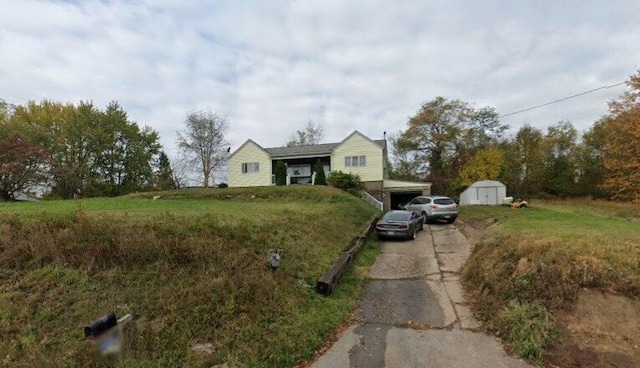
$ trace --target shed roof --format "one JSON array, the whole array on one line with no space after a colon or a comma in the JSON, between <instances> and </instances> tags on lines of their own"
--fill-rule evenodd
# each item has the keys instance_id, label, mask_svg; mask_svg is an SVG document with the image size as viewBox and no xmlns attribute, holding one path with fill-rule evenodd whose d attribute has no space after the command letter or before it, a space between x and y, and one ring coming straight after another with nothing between
<instances>
[{"instance_id":1,"label":"shed roof","mask_svg":"<svg viewBox=\"0 0 640 368\"><path fill-rule=\"evenodd\" d=\"M506 186L502 183L498 181L492 180L481 180L473 183L470 187L503 187Z\"/></svg>"}]
</instances>

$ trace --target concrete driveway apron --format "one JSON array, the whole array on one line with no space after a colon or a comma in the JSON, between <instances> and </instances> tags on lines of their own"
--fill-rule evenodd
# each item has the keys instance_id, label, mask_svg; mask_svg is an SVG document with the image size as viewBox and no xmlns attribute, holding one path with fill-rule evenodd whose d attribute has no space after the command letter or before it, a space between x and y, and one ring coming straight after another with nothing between
<instances>
[{"instance_id":1,"label":"concrete driveway apron","mask_svg":"<svg viewBox=\"0 0 640 368\"><path fill-rule=\"evenodd\" d=\"M460 272L473 247L454 225L434 224L424 228L415 241L390 241L382 244L382 252L370 270L370 282L359 301L356 319L358 323L347 328L332 348L314 362L310 367L319 368L352 367L357 368L393 367L466 368L482 367L503 368L517 368L532 367L521 360L509 357L498 340L489 335L476 331L479 326L466 304L460 281Z\"/></svg>"}]
</instances>

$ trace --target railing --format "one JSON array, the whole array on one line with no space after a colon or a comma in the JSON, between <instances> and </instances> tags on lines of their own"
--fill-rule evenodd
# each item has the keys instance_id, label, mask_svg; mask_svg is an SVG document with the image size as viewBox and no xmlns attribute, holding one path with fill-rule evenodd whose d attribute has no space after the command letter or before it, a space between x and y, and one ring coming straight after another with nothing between
<instances>
[{"instance_id":1,"label":"railing","mask_svg":"<svg viewBox=\"0 0 640 368\"><path fill-rule=\"evenodd\" d=\"M362 192L361 190L361 198L367 202L368 203L382 211L383 209L383 202L380 201L367 192L363 190Z\"/></svg>"}]
</instances>

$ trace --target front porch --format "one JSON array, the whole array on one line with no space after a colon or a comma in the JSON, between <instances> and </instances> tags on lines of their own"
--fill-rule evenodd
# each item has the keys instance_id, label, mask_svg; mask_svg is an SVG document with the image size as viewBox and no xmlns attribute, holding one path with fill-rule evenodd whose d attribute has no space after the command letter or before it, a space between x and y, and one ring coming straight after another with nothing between
<instances>
[{"instance_id":1,"label":"front porch","mask_svg":"<svg viewBox=\"0 0 640 368\"><path fill-rule=\"evenodd\" d=\"M287 184L312 184L312 176L315 170L315 167L318 160L322 162L325 174L328 175L331 171L331 160L329 155L325 157L301 158L274 160L272 162L272 184L275 184L275 169L278 161L283 161L287 167Z\"/></svg>"}]
</instances>

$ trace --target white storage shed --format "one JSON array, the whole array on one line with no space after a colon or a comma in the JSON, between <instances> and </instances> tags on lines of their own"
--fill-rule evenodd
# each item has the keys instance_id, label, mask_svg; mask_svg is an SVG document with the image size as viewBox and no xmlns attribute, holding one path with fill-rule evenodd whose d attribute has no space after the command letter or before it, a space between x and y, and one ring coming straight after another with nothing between
<instances>
[{"instance_id":1,"label":"white storage shed","mask_svg":"<svg viewBox=\"0 0 640 368\"><path fill-rule=\"evenodd\" d=\"M506 187L502 182L491 180L482 180L474 183L460 194L460 205L501 205L503 197L506 197Z\"/></svg>"}]
</instances>

